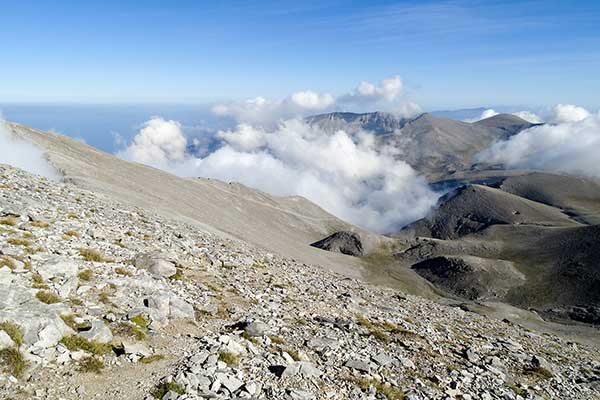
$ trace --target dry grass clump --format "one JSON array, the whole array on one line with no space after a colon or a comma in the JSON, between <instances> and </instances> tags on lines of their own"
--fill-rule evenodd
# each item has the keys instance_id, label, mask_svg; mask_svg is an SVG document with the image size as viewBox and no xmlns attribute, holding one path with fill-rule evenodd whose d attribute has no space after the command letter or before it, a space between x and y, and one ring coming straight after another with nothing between
<instances>
[{"instance_id":1,"label":"dry grass clump","mask_svg":"<svg viewBox=\"0 0 600 400\"><path fill-rule=\"evenodd\" d=\"M80 298L73 296L71 296L68 300L70 304L77 306L83 306L85 303Z\"/></svg>"},{"instance_id":2,"label":"dry grass clump","mask_svg":"<svg viewBox=\"0 0 600 400\"><path fill-rule=\"evenodd\" d=\"M0 268L5 267L5 266L11 269L12 270L16 268L16 264L12 258L8 256L0 256Z\"/></svg>"},{"instance_id":3,"label":"dry grass clump","mask_svg":"<svg viewBox=\"0 0 600 400\"><path fill-rule=\"evenodd\" d=\"M19 350L15 348L5 348L0 351L0 370L16 377L20 377L27 368L27 363Z\"/></svg>"},{"instance_id":4,"label":"dry grass clump","mask_svg":"<svg viewBox=\"0 0 600 400\"><path fill-rule=\"evenodd\" d=\"M61 298L57 295L49 291L45 290L41 290L36 293L36 298L40 301L46 304L53 304L61 302Z\"/></svg>"},{"instance_id":5,"label":"dry grass clump","mask_svg":"<svg viewBox=\"0 0 600 400\"><path fill-rule=\"evenodd\" d=\"M80 255L84 258L85 261L96 262L111 262L112 260L96 250L87 248L81 248L79 251Z\"/></svg>"},{"instance_id":6,"label":"dry grass clump","mask_svg":"<svg viewBox=\"0 0 600 400\"><path fill-rule=\"evenodd\" d=\"M535 367L531 367L524 370L524 374L539 378L540 379L549 379L553 377L555 375L549 369L539 366Z\"/></svg>"},{"instance_id":7,"label":"dry grass clump","mask_svg":"<svg viewBox=\"0 0 600 400\"><path fill-rule=\"evenodd\" d=\"M42 276L38 273L33 273L31 277L32 283L33 288L40 289L48 289L48 285L45 282Z\"/></svg>"},{"instance_id":8,"label":"dry grass clump","mask_svg":"<svg viewBox=\"0 0 600 400\"><path fill-rule=\"evenodd\" d=\"M0 218L0 223L1 225L12 226L14 227L15 226L19 223L19 219L13 216L10 216L6 217Z\"/></svg>"},{"instance_id":9,"label":"dry grass clump","mask_svg":"<svg viewBox=\"0 0 600 400\"><path fill-rule=\"evenodd\" d=\"M60 343L64 345L68 350L73 351L83 350L94 355L101 355L109 353L112 349L110 344L101 343L93 340L89 340L77 335L71 336L66 336L61 339Z\"/></svg>"},{"instance_id":10,"label":"dry grass clump","mask_svg":"<svg viewBox=\"0 0 600 400\"><path fill-rule=\"evenodd\" d=\"M174 382L164 382L156 387L151 393L152 396L157 399L161 399L170 391L174 392L181 395L185 393L185 388L178 384Z\"/></svg>"},{"instance_id":11,"label":"dry grass clump","mask_svg":"<svg viewBox=\"0 0 600 400\"><path fill-rule=\"evenodd\" d=\"M366 378L357 378L351 376L345 379L352 382L358 386L361 390L365 391L369 391L372 385L378 392L385 396L387 400L403 400L405 397L404 392L399 389L393 387L389 384L385 384L378 380L373 378L370 379Z\"/></svg>"},{"instance_id":12,"label":"dry grass clump","mask_svg":"<svg viewBox=\"0 0 600 400\"><path fill-rule=\"evenodd\" d=\"M47 228L51 225L48 222L39 220L35 220L30 222L30 225L34 227L41 228Z\"/></svg>"},{"instance_id":13,"label":"dry grass clump","mask_svg":"<svg viewBox=\"0 0 600 400\"><path fill-rule=\"evenodd\" d=\"M78 273L78 278L81 280L85 281L89 281L93 279L94 273L92 270L88 269L87 269Z\"/></svg>"},{"instance_id":14,"label":"dry grass clump","mask_svg":"<svg viewBox=\"0 0 600 400\"><path fill-rule=\"evenodd\" d=\"M112 325L111 328L112 333L116 336L126 337L133 338L137 340L144 340L146 337L146 333L141 328L136 325L132 323L123 322L119 322L119 323Z\"/></svg>"},{"instance_id":15,"label":"dry grass clump","mask_svg":"<svg viewBox=\"0 0 600 400\"><path fill-rule=\"evenodd\" d=\"M21 246L31 246L32 242L25 238L9 238L7 241L7 243L14 245Z\"/></svg>"},{"instance_id":16,"label":"dry grass clump","mask_svg":"<svg viewBox=\"0 0 600 400\"><path fill-rule=\"evenodd\" d=\"M181 268L177 268L176 271L176 273L170 277L168 278L171 280L182 280L184 276Z\"/></svg>"},{"instance_id":17,"label":"dry grass clump","mask_svg":"<svg viewBox=\"0 0 600 400\"><path fill-rule=\"evenodd\" d=\"M130 317L130 321L139 327L143 329L147 329L150 324L150 321L142 314L138 314L131 318Z\"/></svg>"},{"instance_id":18,"label":"dry grass clump","mask_svg":"<svg viewBox=\"0 0 600 400\"><path fill-rule=\"evenodd\" d=\"M241 336L245 339L249 341L255 345L259 345L260 343L260 341L255 337L253 337L250 335L245 331L244 331Z\"/></svg>"},{"instance_id":19,"label":"dry grass clump","mask_svg":"<svg viewBox=\"0 0 600 400\"><path fill-rule=\"evenodd\" d=\"M163 355L159 354L155 354L153 355L144 357L141 359L139 361L144 364L149 364L163 360L165 358Z\"/></svg>"},{"instance_id":20,"label":"dry grass clump","mask_svg":"<svg viewBox=\"0 0 600 400\"><path fill-rule=\"evenodd\" d=\"M13 341L19 348L23 343L24 337L20 327L13 323L7 321L0 323L0 330L4 331Z\"/></svg>"},{"instance_id":21,"label":"dry grass clump","mask_svg":"<svg viewBox=\"0 0 600 400\"><path fill-rule=\"evenodd\" d=\"M219 354L219 360L224 362L225 363L230 366L237 366L239 363L239 357L234 353L225 351L221 351Z\"/></svg>"},{"instance_id":22,"label":"dry grass clump","mask_svg":"<svg viewBox=\"0 0 600 400\"><path fill-rule=\"evenodd\" d=\"M272 343L276 344L281 345L285 344L285 340L283 338L276 336L269 336L270 339Z\"/></svg>"},{"instance_id":23,"label":"dry grass clump","mask_svg":"<svg viewBox=\"0 0 600 400\"><path fill-rule=\"evenodd\" d=\"M66 238L78 237L80 236L79 232L72 230L68 230L63 233L63 236L68 237Z\"/></svg>"},{"instance_id":24,"label":"dry grass clump","mask_svg":"<svg viewBox=\"0 0 600 400\"><path fill-rule=\"evenodd\" d=\"M102 361L96 357L86 357L79 361L78 367L81 372L100 374L105 365L103 361Z\"/></svg>"},{"instance_id":25,"label":"dry grass clump","mask_svg":"<svg viewBox=\"0 0 600 400\"><path fill-rule=\"evenodd\" d=\"M60 316L67 326L76 331L80 331L81 330L89 327L91 325L88 323L78 323L74 320L78 317L74 314L62 314Z\"/></svg>"},{"instance_id":26,"label":"dry grass clump","mask_svg":"<svg viewBox=\"0 0 600 400\"><path fill-rule=\"evenodd\" d=\"M364 316L360 315L356 318L357 323L367 329L370 336L383 343L387 343L391 341L393 336L419 336L415 333L405 329L397 325L387 321L381 322L373 322Z\"/></svg>"},{"instance_id":27,"label":"dry grass clump","mask_svg":"<svg viewBox=\"0 0 600 400\"><path fill-rule=\"evenodd\" d=\"M98 298L101 303L105 304L109 304L111 303L110 298L110 293L107 292L107 291L103 291L98 294Z\"/></svg>"},{"instance_id":28,"label":"dry grass clump","mask_svg":"<svg viewBox=\"0 0 600 400\"><path fill-rule=\"evenodd\" d=\"M114 270L116 274L123 276L129 277L133 276L133 273L125 268L123 267L118 267Z\"/></svg>"}]
</instances>

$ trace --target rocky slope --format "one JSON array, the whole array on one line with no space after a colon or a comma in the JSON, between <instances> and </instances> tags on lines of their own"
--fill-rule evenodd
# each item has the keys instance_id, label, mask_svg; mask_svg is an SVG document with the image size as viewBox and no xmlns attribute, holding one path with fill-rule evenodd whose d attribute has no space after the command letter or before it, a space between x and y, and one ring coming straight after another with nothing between
<instances>
[{"instance_id":1,"label":"rocky slope","mask_svg":"<svg viewBox=\"0 0 600 400\"><path fill-rule=\"evenodd\" d=\"M329 272L319 266L302 263L237 240L199 229L196 225L171 219L65 183L52 182L0 165L0 233L2 298L0 302L0 399L146 399L254 398L259 399L517 399L532 398L591 399L600 396L600 353L597 347L572 342L553 335L539 335L506 321L495 320Z\"/></svg>"},{"instance_id":2,"label":"rocky slope","mask_svg":"<svg viewBox=\"0 0 600 400\"><path fill-rule=\"evenodd\" d=\"M357 261L341 255L318 250L307 245L339 230L349 230L360 234L367 251L386 239L340 220L306 199L298 196L288 197L278 197L232 182L227 183L212 179L178 177L163 171L140 164L127 162L71 138L37 130L13 123L7 123L7 127L14 136L33 143L43 150L51 163L69 181L80 187L102 193L130 205L155 210L162 215L188 221L200 228L237 238L305 262L319 264L351 276L361 276L362 266Z\"/></svg>"}]
</instances>

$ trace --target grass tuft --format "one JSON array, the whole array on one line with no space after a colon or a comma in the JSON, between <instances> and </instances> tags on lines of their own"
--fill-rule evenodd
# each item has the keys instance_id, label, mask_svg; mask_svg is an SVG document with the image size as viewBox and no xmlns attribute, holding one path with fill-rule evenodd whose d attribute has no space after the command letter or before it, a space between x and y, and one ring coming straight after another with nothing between
<instances>
[{"instance_id":1,"label":"grass tuft","mask_svg":"<svg viewBox=\"0 0 600 400\"><path fill-rule=\"evenodd\" d=\"M68 230L63 233L64 236L69 238L78 237L80 236L79 232L72 230Z\"/></svg>"},{"instance_id":2,"label":"grass tuft","mask_svg":"<svg viewBox=\"0 0 600 400\"><path fill-rule=\"evenodd\" d=\"M100 355L109 353L112 349L110 344L101 343L93 340L89 340L77 335L63 337L60 341L66 348L72 351L82 350L95 355Z\"/></svg>"},{"instance_id":3,"label":"grass tuft","mask_svg":"<svg viewBox=\"0 0 600 400\"><path fill-rule=\"evenodd\" d=\"M81 248L79 251L81 256L83 257L85 261L96 262L111 262L112 260L108 258L96 250L87 248Z\"/></svg>"},{"instance_id":4,"label":"grass tuft","mask_svg":"<svg viewBox=\"0 0 600 400\"><path fill-rule=\"evenodd\" d=\"M27 363L19 350L14 348L6 348L1 350L0 351L0 370L4 372L12 375L16 377L20 377L27 368Z\"/></svg>"},{"instance_id":5,"label":"grass tuft","mask_svg":"<svg viewBox=\"0 0 600 400\"><path fill-rule=\"evenodd\" d=\"M115 268L115 273L119 275L129 277L133 276L133 273L123 267L119 267Z\"/></svg>"},{"instance_id":6,"label":"grass tuft","mask_svg":"<svg viewBox=\"0 0 600 400\"><path fill-rule=\"evenodd\" d=\"M31 246L32 242L27 239L23 238L9 238L7 241L7 243L18 246Z\"/></svg>"},{"instance_id":7,"label":"grass tuft","mask_svg":"<svg viewBox=\"0 0 600 400\"><path fill-rule=\"evenodd\" d=\"M130 317L130 321L139 327L143 329L147 329L150 324L150 321L142 314L138 314L131 318Z\"/></svg>"},{"instance_id":8,"label":"grass tuft","mask_svg":"<svg viewBox=\"0 0 600 400\"><path fill-rule=\"evenodd\" d=\"M16 268L16 264L14 260L10 257L6 256L0 256L0 268L5 267L5 266L13 270Z\"/></svg>"},{"instance_id":9,"label":"grass tuft","mask_svg":"<svg viewBox=\"0 0 600 400\"><path fill-rule=\"evenodd\" d=\"M86 357L81 360L78 365L81 372L85 372L89 373L100 374L105 367L104 362L96 357Z\"/></svg>"},{"instance_id":10,"label":"grass tuft","mask_svg":"<svg viewBox=\"0 0 600 400\"><path fill-rule=\"evenodd\" d=\"M549 379L553 377L555 375L549 369L542 367L532 367L524 369L524 373L527 375L533 376L542 379Z\"/></svg>"},{"instance_id":11,"label":"grass tuft","mask_svg":"<svg viewBox=\"0 0 600 400\"><path fill-rule=\"evenodd\" d=\"M163 355L159 354L155 354L153 355L144 357L141 359L139 361L144 364L149 364L163 360L165 358Z\"/></svg>"},{"instance_id":12,"label":"grass tuft","mask_svg":"<svg viewBox=\"0 0 600 400\"><path fill-rule=\"evenodd\" d=\"M88 323L78 323L75 321L76 315L74 314L62 314L60 316L67 326L76 331L80 331L84 329L89 327L91 325Z\"/></svg>"},{"instance_id":13,"label":"grass tuft","mask_svg":"<svg viewBox=\"0 0 600 400\"><path fill-rule=\"evenodd\" d=\"M15 217L11 216L7 216L9 217L0 218L0 224L3 225L9 226L13 226L13 227L17 225L19 221L20 220Z\"/></svg>"},{"instance_id":14,"label":"grass tuft","mask_svg":"<svg viewBox=\"0 0 600 400\"><path fill-rule=\"evenodd\" d=\"M219 360L224 362L225 363L230 366L237 366L239 363L239 357L235 354L231 352L223 351L222 350L219 354Z\"/></svg>"},{"instance_id":15,"label":"grass tuft","mask_svg":"<svg viewBox=\"0 0 600 400\"><path fill-rule=\"evenodd\" d=\"M385 384L380 381L376 379L370 378L372 379L364 378L348 377L347 380L352 382L358 386L361 390L365 391L369 391L371 386L372 386L388 400L403 400L405 397L404 392L397 388L393 387L389 384Z\"/></svg>"},{"instance_id":16,"label":"grass tuft","mask_svg":"<svg viewBox=\"0 0 600 400\"><path fill-rule=\"evenodd\" d=\"M0 323L0 330L3 330L13 341L19 348L23 343L23 334L19 326L10 322L7 321Z\"/></svg>"},{"instance_id":17,"label":"grass tuft","mask_svg":"<svg viewBox=\"0 0 600 400\"><path fill-rule=\"evenodd\" d=\"M49 291L45 290L41 290L36 293L36 298L40 301L46 304L51 304L60 303L62 299L60 297L53 293Z\"/></svg>"},{"instance_id":18,"label":"grass tuft","mask_svg":"<svg viewBox=\"0 0 600 400\"><path fill-rule=\"evenodd\" d=\"M78 278L83 281L91 281L94 275L93 271L89 269L87 269L80 272L79 271Z\"/></svg>"},{"instance_id":19,"label":"grass tuft","mask_svg":"<svg viewBox=\"0 0 600 400\"><path fill-rule=\"evenodd\" d=\"M177 268L176 271L176 273L170 277L168 278L171 280L182 280L184 276L181 268Z\"/></svg>"},{"instance_id":20,"label":"grass tuft","mask_svg":"<svg viewBox=\"0 0 600 400\"><path fill-rule=\"evenodd\" d=\"M47 228L51 225L48 222L39 220L34 220L36 221L31 221L30 224L31 226L39 228Z\"/></svg>"},{"instance_id":21,"label":"grass tuft","mask_svg":"<svg viewBox=\"0 0 600 400\"><path fill-rule=\"evenodd\" d=\"M111 326L112 331L115 336L120 336L132 338L139 340L144 340L146 337L146 333L140 328L136 325L131 323L121 322Z\"/></svg>"},{"instance_id":22,"label":"grass tuft","mask_svg":"<svg viewBox=\"0 0 600 400\"><path fill-rule=\"evenodd\" d=\"M174 392L181 395L185 393L185 388L182 386L174 382L164 382L157 386L150 394L157 399L161 399L170 391Z\"/></svg>"}]
</instances>

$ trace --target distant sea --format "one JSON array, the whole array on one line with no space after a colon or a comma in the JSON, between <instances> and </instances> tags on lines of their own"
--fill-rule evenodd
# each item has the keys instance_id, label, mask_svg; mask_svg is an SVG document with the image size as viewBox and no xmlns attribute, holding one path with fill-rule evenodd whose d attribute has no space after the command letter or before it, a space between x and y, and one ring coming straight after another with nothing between
<instances>
[{"instance_id":1,"label":"distant sea","mask_svg":"<svg viewBox=\"0 0 600 400\"><path fill-rule=\"evenodd\" d=\"M41 130L58 132L84 141L88 144L106 152L113 153L118 149L115 144L115 135L117 134L127 141L131 140L139 130L142 124L155 115L166 119L171 119L180 122L187 136L191 138L214 134L215 130L228 128L232 126L232 122L216 118L211 114L207 105L176 105L146 104L142 105L120 104L106 105L102 104L0 104L0 112L3 119L23 124Z\"/></svg>"}]
</instances>

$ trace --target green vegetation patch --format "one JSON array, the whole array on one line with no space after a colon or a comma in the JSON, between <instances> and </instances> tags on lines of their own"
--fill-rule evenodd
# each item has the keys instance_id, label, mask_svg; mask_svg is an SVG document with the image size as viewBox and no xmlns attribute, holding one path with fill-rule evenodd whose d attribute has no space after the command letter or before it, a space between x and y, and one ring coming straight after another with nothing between
<instances>
[{"instance_id":1,"label":"green vegetation patch","mask_svg":"<svg viewBox=\"0 0 600 400\"><path fill-rule=\"evenodd\" d=\"M0 324L0 330L3 330L13 341L19 348L23 343L24 336L19 326L10 322L6 321L1 323Z\"/></svg>"}]
</instances>

